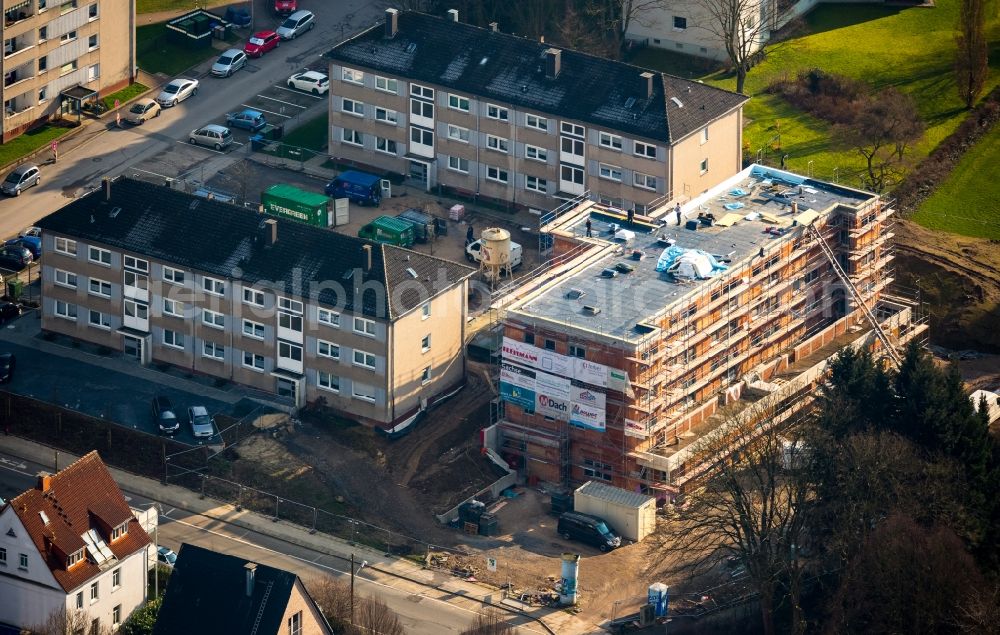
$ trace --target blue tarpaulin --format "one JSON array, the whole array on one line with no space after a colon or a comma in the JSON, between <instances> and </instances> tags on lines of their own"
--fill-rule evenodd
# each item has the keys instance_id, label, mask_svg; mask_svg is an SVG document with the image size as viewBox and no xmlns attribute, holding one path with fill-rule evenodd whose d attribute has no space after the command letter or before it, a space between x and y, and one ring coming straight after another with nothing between
<instances>
[{"instance_id":1,"label":"blue tarpaulin","mask_svg":"<svg viewBox=\"0 0 1000 635\"><path fill-rule=\"evenodd\" d=\"M712 269L713 273L726 270L728 266L717 261L714 256L701 250L687 249L673 245L664 250L657 262L655 269L658 272L663 272L669 270L674 263L685 254L690 253L700 255L705 257Z\"/></svg>"}]
</instances>

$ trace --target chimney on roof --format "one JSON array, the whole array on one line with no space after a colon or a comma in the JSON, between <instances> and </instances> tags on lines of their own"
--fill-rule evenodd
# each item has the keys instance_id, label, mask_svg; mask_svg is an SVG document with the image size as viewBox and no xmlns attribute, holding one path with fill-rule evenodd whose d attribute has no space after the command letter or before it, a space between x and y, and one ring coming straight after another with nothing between
<instances>
[{"instance_id":1,"label":"chimney on roof","mask_svg":"<svg viewBox=\"0 0 1000 635\"><path fill-rule=\"evenodd\" d=\"M362 248L366 255L366 259L365 272L367 273L371 271L372 265L372 249L371 245L366 244L362 246Z\"/></svg>"},{"instance_id":2,"label":"chimney on roof","mask_svg":"<svg viewBox=\"0 0 1000 635\"><path fill-rule=\"evenodd\" d=\"M645 93L645 98L650 100L653 96L654 92L654 82L655 74L647 71L640 74L640 78L644 81Z\"/></svg>"},{"instance_id":3,"label":"chimney on roof","mask_svg":"<svg viewBox=\"0 0 1000 635\"><path fill-rule=\"evenodd\" d=\"M245 573L245 585L247 597L252 597L255 584L255 572L257 567L256 563L249 562L244 565Z\"/></svg>"},{"instance_id":4,"label":"chimney on roof","mask_svg":"<svg viewBox=\"0 0 1000 635\"><path fill-rule=\"evenodd\" d=\"M277 227L278 227L276 219L271 218L264 221L265 225L265 238L266 240L265 245L269 247L274 245L277 240Z\"/></svg>"},{"instance_id":5,"label":"chimney on roof","mask_svg":"<svg viewBox=\"0 0 1000 635\"><path fill-rule=\"evenodd\" d=\"M106 177L103 180L103 187L106 201L111 201L111 179Z\"/></svg>"},{"instance_id":6,"label":"chimney on roof","mask_svg":"<svg viewBox=\"0 0 1000 635\"><path fill-rule=\"evenodd\" d=\"M498 22L490 22L489 25L490 31L495 33L499 31L498 26Z\"/></svg>"},{"instance_id":7,"label":"chimney on roof","mask_svg":"<svg viewBox=\"0 0 1000 635\"><path fill-rule=\"evenodd\" d=\"M557 78L561 70L561 50L554 48L550 48L546 50L546 79L553 79Z\"/></svg>"},{"instance_id":8,"label":"chimney on roof","mask_svg":"<svg viewBox=\"0 0 1000 635\"><path fill-rule=\"evenodd\" d=\"M390 39L395 37L398 32L398 19L399 13L398 9L392 8L385 9L385 37Z\"/></svg>"},{"instance_id":9,"label":"chimney on roof","mask_svg":"<svg viewBox=\"0 0 1000 635\"><path fill-rule=\"evenodd\" d=\"M42 471L37 474L37 488L40 492L44 493L49 491L51 487L52 474Z\"/></svg>"},{"instance_id":10,"label":"chimney on roof","mask_svg":"<svg viewBox=\"0 0 1000 635\"><path fill-rule=\"evenodd\" d=\"M456 9L448 9L447 14L451 20L451 21L456 22L460 21L459 20L458 10Z\"/></svg>"}]
</instances>

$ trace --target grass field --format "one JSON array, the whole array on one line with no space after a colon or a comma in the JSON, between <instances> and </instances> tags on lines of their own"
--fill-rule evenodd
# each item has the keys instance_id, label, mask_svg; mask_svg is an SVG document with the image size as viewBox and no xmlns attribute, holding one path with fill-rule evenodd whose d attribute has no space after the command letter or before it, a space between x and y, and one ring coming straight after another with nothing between
<instances>
[{"instance_id":1,"label":"grass field","mask_svg":"<svg viewBox=\"0 0 1000 635\"><path fill-rule=\"evenodd\" d=\"M327 136L328 114L325 113L304 123L287 134L280 140L285 144L317 151L322 150L326 145L328 140Z\"/></svg>"},{"instance_id":2,"label":"grass field","mask_svg":"<svg viewBox=\"0 0 1000 635\"><path fill-rule=\"evenodd\" d=\"M113 108L116 100L123 104L150 89L141 83L136 82L114 93L105 96L102 100L105 106L109 109Z\"/></svg>"},{"instance_id":3,"label":"grass field","mask_svg":"<svg viewBox=\"0 0 1000 635\"><path fill-rule=\"evenodd\" d=\"M167 37L167 30L163 23L136 27L136 51L138 66L147 72L152 73L162 72L168 75L175 75L206 59L216 56L219 52L210 47L200 48L191 48L179 45Z\"/></svg>"},{"instance_id":4,"label":"grass field","mask_svg":"<svg viewBox=\"0 0 1000 635\"><path fill-rule=\"evenodd\" d=\"M970 236L991 239L1000 239L1000 126L994 126L990 133L985 136L971 149L964 156L951 175L911 218L927 228L952 232Z\"/></svg>"},{"instance_id":5,"label":"grass field","mask_svg":"<svg viewBox=\"0 0 1000 635\"><path fill-rule=\"evenodd\" d=\"M196 0L136 0L136 11L138 14L177 10L193 10L201 6L203 7L214 3L208 2L199 2Z\"/></svg>"},{"instance_id":6,"label":"grass field","mask_svg":"<svg viewBox=\"0 0 1000 635\"><path fill-rule=\"evenodd\" d=\"M68 132L71 128L43 125L1 145L0 146L0 165L6 165L13 162L42 147L48 146L52 142Z\"/></svg>"},{"instance_id":7,"label":"grass field","mask_svg":"<svg viewBox=\"0 0 1000 635\"><path fill-rule=\"evenodd\" d=\"M781 99L763 92L771 82L816 67L862 79L877 87L893 86L913 96L927 125L927 132L912 154L913 158L922 158L959 125L966 113L957 95L952 68L955 47L954 34L960 0L937 0L935 7L906 9L863 5L821 5L808 15L801 35L769 47L767 59L750 71L745 89L752 98L743 111L749 122L744 135L752 151L780 145L780 151L771 151L766 160L776 163L781 154L789 153L788 168L803 173L811 172L818 178L832 179L836 168L844 184L858 186L857 179L849 176L862 168L861 160L853 151L839 146L825 123L788 105ZM1000 82L1000 18L994 13L988 25L991 48L991 76L983 95ZM722 72L703 76L704 81L723 88L735 89L735 78ZM651 64L670 73L669 62L656 64L656 52L647 49L636 60L637 65ZM681 65L674 73L688 77L692 69Z\"/></svg>"}]
</instances>

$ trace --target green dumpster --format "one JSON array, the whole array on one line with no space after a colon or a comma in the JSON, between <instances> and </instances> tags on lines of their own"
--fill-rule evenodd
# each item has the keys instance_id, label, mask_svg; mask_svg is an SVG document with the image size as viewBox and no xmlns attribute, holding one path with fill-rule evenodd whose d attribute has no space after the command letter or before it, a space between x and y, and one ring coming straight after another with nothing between
<instances>
[{"instance_id":1,"label":"green dumpster","mask_svg":"<svg viewBox=\"0 0 1000 635\"><path fill-rule=\"evenodd\" d=\"M10 297L13 302L20 298L24 290L25 283L18 278L14 277L7 280L6 283L6 294Z\"/></svg>"}]
</instances>

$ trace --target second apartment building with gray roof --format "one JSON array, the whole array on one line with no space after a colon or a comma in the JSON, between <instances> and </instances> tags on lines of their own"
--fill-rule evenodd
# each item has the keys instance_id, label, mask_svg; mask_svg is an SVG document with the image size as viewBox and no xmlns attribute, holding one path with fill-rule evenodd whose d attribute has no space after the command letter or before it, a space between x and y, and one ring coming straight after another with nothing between
<instances>
[{"instance_id":1,"label":"second apartment building with gray roof","mask_svg":"<svg viewBox=\"0 0 1000 635\"><path fill-rule=\"evenodd\" d=\"M459 22L454 11L449 19L389 8L384 21L330 49L329 153L338 162L377 171L404 174L413 185L536 209L549 210L559 198L568 199L588 192L603 203L644 213L651 202L693 198L741 170L742 109L747 97L700 83L520 37Z\"/></svg>"}]
</instances>

